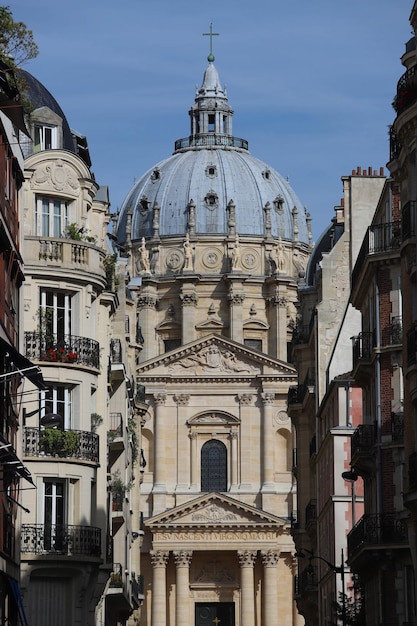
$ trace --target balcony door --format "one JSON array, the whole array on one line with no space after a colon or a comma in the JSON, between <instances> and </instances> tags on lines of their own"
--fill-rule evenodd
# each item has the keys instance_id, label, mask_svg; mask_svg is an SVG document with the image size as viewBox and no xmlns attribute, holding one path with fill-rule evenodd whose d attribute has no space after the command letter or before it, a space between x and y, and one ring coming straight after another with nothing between
<instances>
[{"instance_id":1,"label":"balcony door","mask_svg":"<svg viewBox=\"0 0 417 626\"><path fill-rule=\"evenodd\" d=\"M45 551L56 551L60 552L66 550L65 513L66 509L65 494L65 489L66 485L64 480L54 479L44 479L44 547Z\"/></svg>"},{"instance_id":2,"label":"balcony door","mask_svg":"<svg viewBox=\"0 0 417 626\"><path fill-rule=\"evenodd\" d=\"M71 335L72 309L72 298L70 294L64 292L42 289L40 295L40 313L42 329L46 335L54 338L59 341Z\"/></svg>"}]
</instances>

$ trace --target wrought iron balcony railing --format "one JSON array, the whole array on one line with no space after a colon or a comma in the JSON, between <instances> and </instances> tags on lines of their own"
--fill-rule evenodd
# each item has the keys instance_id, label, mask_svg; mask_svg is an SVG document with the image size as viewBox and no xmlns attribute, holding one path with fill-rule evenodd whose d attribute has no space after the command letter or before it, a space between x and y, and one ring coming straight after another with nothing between
<instances>
[{"instance_id":1,"label":"wrought iron balcony railing","mask_svg":"<svg viewBox=\"0 0 417 626\"><path fill-rule=\"evenodd\" d=\"M305 512L306 524L307 527L310 524L318 522L317 521L317 502L314 498L308 502Z\"/></svg>"},{"instance_id":2,"label":"wrought iron balcony railing","mask_svg":"<svg viewBox=\"0 0 417 626\"><path fill-rule=\"evenodd\" d=\"M381 514L383 515L369 514L365 514L350 531L347 538L348 542L348 551L349 557L362 546L381 546L407 543L408 539L407 526L405 520L397 517L396 513Z\"/></svg>"},{"instance_id":3,"label":"wrought iron balcony railing","mask_svg":"<svg viewBox=\"0 0 417 626\"><path fill-rule=\"evenodd\" d=\"M401 221L395 221L380 224L376 224L368 227L357 258L352 274L352 285L354 285L358 279L360 272L363 267L366 257L384 254L399 249L401 244Z\"/></svg>"},{"instance_id":4,"label":"wrought iron balcony railing","mask_svg":"<svg viewBox=\"0 0 417 626\"><path fill-rule=\"evenodd\" d=\"M21 526L21 552L39 555L46 554L52 554L70 556L87 556L99 558L101 554L101 529L96 527L59 524L27 524Z\"/></svg>"},{"instance_id":5,"label":"wrought iron balcony railing","mask_svg":"<svg viewBox=\"0 0 417 626\"><path fill-rule=\"evenodd\" d=\"M408 490L413 491L417 489L417 452L413 452L413 453L409 455L408 462Z\"/></svg>"},{"instance_id":6,"label":"wrought iron balcony railing","mask_svg":"<svg viewBox=\"0 0 417 626\"><path fill-rule=\"evenodd\" d=\"M361 332L358 336L354 337L353 342L353 362L354 368L361 362L370 362L372 358L373 353L373 349L375 345L374 334L373 332Z\"/></svg>"},{"instance_id":7,"label":"wrought iron balcony railing","mask_svg":"<svg viewBox=\"0 0 417 626\"><path fill-rule=\"evenodd\" d=\"M375 425L371 424L360 424L355 430L351 438L351 455L353 459L357 455L368 454L376 442L376 432Z\"/></svg>"},{"instance_id":8,"label":"wrought iron balcony railing","mask_svg":"<svg viewBox=\"0 0 417 626\"><path fill-rule=\"evenodd\" d=\"M109 431L113 437L123 437L123 417L121 412L111 412L109 418L110 416Z\"/></svg>"},{"instance_id":9,"label":"wrought iron balcony railing","mask_svg":"<svg viewBox=\"0 0 417 626\"><path fill-rule=\"evenodd\" d=\"M391 413L391 427L392 441L399 444L403 443L404 439L404 412Z\"/></svg>"},{"instance_id":10,"label":"wrought iron balcony railing","mask_svg":"<svg viewBox=\"0 0 417 626\"><path fill-rule=\"evenodd\" d=\"M318 581L317 568L309 564L297 577L296 575L294 584L295 588L295 597L299 597L307 593L316 593L317 589Z\"/></svg>"},{"instance_id":11,"label":"wrought iron balcony railing","mask_svg":"<svg viewBox=\"0 0 417 626\"><path fill-rule=\"evenodd\" d=\"M398 115L405 111L409 107L417 101L417 82L416 65L408 69L401 77L397 84L397 92L392 104L394 109Z\"/></svg>"},{"instance_id":12,"label":"wrought iron balcony railing","mask_svg":"<svg viewBox=\"0 0 417 626\"><path fill-rule=\"evenodd\" d=\"M391 126L389 135L390 139L390 161L392 161L398 157L401 151L402 147L401 143L398 139L397 134L393 128Z\"/></svg>"},{"instance_id":13,"label":"wrought iron balcony railing","mask_svg":"<svg viewBox=\"0 0 417 626\"><path fill-rule=\"evenodd\" d=\"M89 431L81 431L71 430L63 431L55 430L53 440L45 435L52 429L41 430L35 427L24 427L24 433L23 452L24 456L37 457L47 455L80 459L97 463L99 462L99 435Z\"/></svg>"},{"instance_id":14,"label":"wrought iron balcony railing","mask_svg":"<svg viewBox=\"0 0 417 626\"><path fill-rule=\"evenodd\" d=\"M25 347L25 356L31 360L45 361L50 363L69 364L76 364L88 366L100 369L100 351L98 342L89 338L72 335L60 335L27 331L24 333Z\"/></svg>"},{"instance_id":15,"label":"wrought iron balcony railing","mask_svg":"<svg viewBox=\"0 0 417 626\"><path fill-rule=\"evenodd\" d=\"M213 133L203 133L194 135L175 141L175 145L174 149L175 151L191 147L199 147L222 146L233 147L248 150L248 141L240 138L227 135L221 135Z\"/></svg>"}]
</instances>

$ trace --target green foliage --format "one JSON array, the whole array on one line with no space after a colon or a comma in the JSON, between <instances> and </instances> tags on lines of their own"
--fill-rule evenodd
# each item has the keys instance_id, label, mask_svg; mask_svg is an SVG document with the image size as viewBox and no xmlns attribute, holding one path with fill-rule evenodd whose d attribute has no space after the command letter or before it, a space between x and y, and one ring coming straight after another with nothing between
<instances>
[{"instance_id":1,"label":"green foliage","mask_svg":"<svg viewBox=\"0 0 417 626\"><path fill-rule=\"evenodd\" d=\"M346 626L366 626L365 617L365 611L364 598L362 593L358 586L359 585L354 585L355 592L354 597L340 592L338 601L336 604L337 616L343 623L343 599L345 602L345 622Z\"/></svg>"},{"instance_id":2,"label":"green foliage","mask_svg":"<svg viewBox=\"0 0 417 626\"><path fill-rule=\"evenodd\" d=\"M40 438L40 447L46 454L57 455L63 457L70 457L75 455L79 447L80 440L79 433L70 430L64 431L57 429L48 428L41 431Z\"/></svg>"},{"instance_id":3,"label":"green foliage","mask_svg":"<svg viewBox=\"0 0 417 626\"><path fill-rule=\"evenodd\" d=\"M113 502L118 503L116 504L121 504L125 496L126 491L130 490L132 486L132 482L127 483L127 484L123 482L120 475L120 471L116 470L113 475L112 480L110 486L112 497Z\"/></svg>"},{"instance_id":4,"label":"green foliage","mask_svg":"<svg viewBox=\"0 0 417 626\"><path fill-rule=\"evenodd\" d=\"M6 63L15 67L20 66L27 61L34 58L38 55L38 47L34 40L33 33L23 22L15 22L10 7L4 6L0 8L0 58Z\"/></svg>"},{"instance_id":5,"label":"green foliage","mask_svg":"<svg viewBox=\"0 0 417 626\"><path fill-rule=\"evenodd\" d=\"M103 419L102 416L97 413L92 413L91 416L91 431L95 433L98 427L103 423Z\"/></svg>"},{"instance_id":6,"label":"green foliage","mask_svg":"<svg viewBox=\"0 0 417 626\"><path fill-rule=\"evenodd\" d=\"M106 276L107 286L109 289L113 289L115 284L115 278L117 258L117 253L106 255L103 261Z\"/></svg>"},{"instance_id":7,"label":"green foliage","mask_svg":"<svg viewBox=\"0 0 417 626\"><path fill-rule=\"evenodd\" d=\"M138 439L136 429L136 425L135 418L133 415L128 418L128 430L131 438L132 450L132 465L134 466L137 460L138 456Z\"/></svg>"}]
</instances>

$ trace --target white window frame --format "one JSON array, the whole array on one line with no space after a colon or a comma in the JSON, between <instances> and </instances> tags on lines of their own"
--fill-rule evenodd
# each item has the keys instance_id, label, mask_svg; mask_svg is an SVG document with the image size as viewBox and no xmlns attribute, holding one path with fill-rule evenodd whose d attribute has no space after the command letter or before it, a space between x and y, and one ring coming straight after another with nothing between
<instances>
[{"instance_id":1,"label":"white window frame","mask_svg":"<svg viewBox=\"0 0 417 626\"><path fill-rule=\"evenodd\" d=\"M69 206L68 202L62 199L45 196L36 196L35 227L36 235L42 237L62 238L69 223Z\"/></svg>"},{"instance_id":2,"label":"white window frame","mask_svg":"<svg viewBox=\"0 0 417 626\"><path fill-rule=\"evenodd\" d=\"M40 391L40 412L41 418L50 413L61 415L63 418L63 426L65 430L72 430L73 414L73 399L74 388L69 386L52 384L48 386L49 395L45 390Z\"/></svg>"},{"instance_id":3,"label":"white window frame","mask_svg":"<svg viewBox=\"0 0 417 626\"><path fill-rule=\"evenodd\" d=\"M37 121L34 125L34 152L37 152L45 150L58 149L58 129L56 125L44 124Z\"/></svg>"},{"instance_id":4,"label":"white window frame","mask_svg":"<svg viewBox=\"0 0 417 626\"><path fill-rule=\"evenodd\" d=\"M67 293L42 288L40 291L40 304L41 312L51 312L50 319L51 326L48 330L53 333L53 335L67 336L71 335L72 327L72 295ZM49 321L49 316L45 314L45 319Z\"/></svg>"}]
</instances>

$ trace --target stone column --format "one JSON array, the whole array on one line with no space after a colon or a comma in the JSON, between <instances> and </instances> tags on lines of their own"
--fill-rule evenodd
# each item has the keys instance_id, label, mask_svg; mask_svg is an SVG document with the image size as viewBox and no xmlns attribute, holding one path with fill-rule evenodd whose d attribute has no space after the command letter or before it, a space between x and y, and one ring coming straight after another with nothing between
<instances>
[{"instance_id":1,"label":"stone column","mask_svg":"<svg viewBox=\"0 0 417 626\"><path fill-rule=\"evenodd\" d=\"M155 455L154 472L154 491L166 491L166 480L164 468L164 464L160 460L165 458L165 440L167 435L162 413L162 408L165 404L166 400L166 393L158 393L154 395L155 409L155 414L154 451Z\"/></svg>"},{"instance_id":2,"label":"stone column","mask_svg":"<svg viewBox=\"0 0 417 626\"><path fill-rule=\"evenodd\" d=\"M192 557L192 551L173 551L176 567L176 625L186 625L190 623L189 581L189 569Z\"/></svg>"},{"instance_id":3,"label":"stone column","mask_svg":"<svg viewBox=\"0 0 417 626\"><path fill-rule=\"evenodd\" d=\"M238 551L238 557L241 570L241 615L240 626L253 626L255 623L255 605L254 582L254 565L257 551Z\"/></svg>"},{"instance_id":4,"label":"stone column","mask_svg":"<svg viewBox=\"0 0 417 626\"><path fill-rule=\"evenodd\" d=\"M231 339L237 342L243 343L243 323L242 306L245 299L244 293L237 293L232 289L230 289L228 295L228 299L230 307L230 321Z\"/></svg>"},{"instance_id":5,"label":"stone column","mask_svg":"<svg viewBox=\"0 0 417 626\"><path fill-rule=\"evenodd\" d=\"M233 430L232 429L229 436L231 441L231 486L232 490L236 490L238 483L238 432Z\"/></svg>"},{"instance_id":6,"label":"stone column","mask_svg":"<svg viewBox=\"0 0 417 626\"><path fill-rule=\"evenodd\" d=\"M152 550L150 553L153 570L152 598L151 615L151 626L166 626L166 608L167 604L166 583L166 566L170 552Z\"/></svg>"},{"instance_id":7,"label":"stone column","mask_svg":"<svg viewBox=\"0 0 417 626\"><path fill-rule=\"evenodd\" d=\"M262 454L263 462L262 491L270 491L274 486L274 479L273 475L274 463L274 444L272 424L273 412L274 393L264 392L260 395L263 403L262 428Z\"/></svg>"},{"instance_id":8,"label":"stone column","mask_svg":"<svg viewBox=\"0 0 417 626\"><path fill-rule=\"evenodd\" d=\"M252 480L254 480L253 470L251 457L252 439L251 428L252 430L253 412L253 395L250 393L245 393L238 395L240 424L241 433L240 440L240 485L243 490L252 490Z\"/></svg>"},{"instance_id":9,"label":"stone column","mask_svg":"<svg viewBox=\"0 0 417 626\"><path fill-rule=\"evenodd\" d=\"M191 489L198 491L198 464L197 445L197 441L198 435L196 431L194 431L189 434L191 450Z\"/></svg>"},{"instance_id":10,"label":"stone column","mask_svg":"<svg viewBox=\"0 0 417 626\"><path fill-rule=\"evenodd\" d=\"M277 594L278 590L277 585L277 566L279 558L279 551L273 550L262 551L262 561L264 568L263 595L263 609L262 622L263 626L275 626L277 620L278 610Z\"/></svg>"},{"instance_id":11,"label":"stone column","mask_svg":"<svg viewBox=\"0 0 417 626\"><path fill-rule=\"evenodd\" d=\"M196 339L195 320L195 313L198 300L196 293L192 292L183 293L180 296L182 303L182 343L185 344L190 342Z\"/></svg>"},{"instance_id":12,"label":"stone column","mask_svg":"<svg viewBox=\"0 0 417 626\"><path fill-rule=\"evenodd\" d=\"M141 362L158 355L159 351L157 347L157 342L155 330L157 299L155 295L143 293L138 299L137 303L139 323L143 337L143 347L141 353Z\"/></svg>"}]
</instances>

